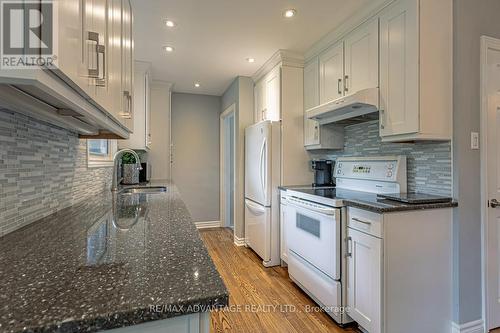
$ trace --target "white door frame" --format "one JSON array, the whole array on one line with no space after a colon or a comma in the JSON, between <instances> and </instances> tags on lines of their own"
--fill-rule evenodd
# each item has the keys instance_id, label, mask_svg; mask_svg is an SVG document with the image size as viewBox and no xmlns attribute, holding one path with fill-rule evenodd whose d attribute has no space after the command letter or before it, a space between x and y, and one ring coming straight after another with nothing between
<instances>
[{"instance_id":1,"label":"white door frame","mask_svg":"<svg viewBox=\"0 0 500 333\"><path fill-rule=\"evenodd\" d=\"M236 182L236 137L237 133L236 124L236 104L231 104L220 116L220 211L221 227L229 227L226 218L226 191L224 179L225 173L229 170L226 170L225 163L225 144L227 140L225 132L225 128L224 123L229 116L233 115L234 132L233 145L235 151L234 153L235 161L233 169L233 174ZM234 204L234 208L236 207L236 197L237 193L234 190L233 200ZM233 210L233 221L235 225L236 209Z\"/></svg>"},{"instance_id":2,"label":"white door frame","mask_svg":"<svg viewBox=\"0 0 500 333\"><path fill-rule=\"evenodd\" d=\"M487 77L488 73L487 54L489 49L493 47L500 50L500 40L482 35L481 40L481 50L480 85L481 96L480 117L481 147L480 151L481 161L481 211L482 265L482 318L487 332L489 327L488 308L488 250L488 230L489 208L485 203L489 201L488 184L488 169L487 162L488 142L487 138L488 122L488 111Z\"/></svg>"}]
</instances>

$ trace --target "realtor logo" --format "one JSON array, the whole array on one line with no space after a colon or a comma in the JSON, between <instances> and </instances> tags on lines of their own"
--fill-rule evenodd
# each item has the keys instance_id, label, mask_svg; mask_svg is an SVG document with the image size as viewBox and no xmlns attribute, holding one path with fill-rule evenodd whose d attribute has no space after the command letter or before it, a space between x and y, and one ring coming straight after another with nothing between
<instances>
[{"instance_id":1,"label":"realtor logo","mask_svg":"<svg viewBox=\"0 0 500 333\"><path fill-rule=\"evenodd\" d=\"M0 0L1 23L0 25L1 51L0 58L1 56L0 68L5 69L17 69L26 68L31 69L35 66L44 66L49 67L54 63L55 59L53 52L53 35L54 30L53 19L53 7L55 4L50 0L35 1L17 0Z\"/></svg>"}]
</instances>

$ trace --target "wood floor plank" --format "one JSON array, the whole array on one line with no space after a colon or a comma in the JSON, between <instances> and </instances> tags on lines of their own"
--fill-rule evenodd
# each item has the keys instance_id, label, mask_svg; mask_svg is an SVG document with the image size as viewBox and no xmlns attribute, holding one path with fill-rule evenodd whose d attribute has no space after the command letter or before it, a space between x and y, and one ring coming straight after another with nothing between
<instances>
[{"instance_id":1,"label":"wood floor plank","mask_svg":"<svg viewBox=\"0 0 500 333\"><path fill-rule=\"evenodd\" d=\"M250 249L235 246L233 242L233 235L231 229L217 228L201 230L201 236L212 258L230 293L230 307L224 310L214 311L211 315L211 333L236 332L240 333L269 332L284 333L295 332L300 333L315 332L331 332L335 333L360 332L354 328L341 329L327 314L321 312L307 312L305 307L317 305L289 279L286 268L279 267L267 268L263 266L260 258Z\"/></svg>"}]
</instances>

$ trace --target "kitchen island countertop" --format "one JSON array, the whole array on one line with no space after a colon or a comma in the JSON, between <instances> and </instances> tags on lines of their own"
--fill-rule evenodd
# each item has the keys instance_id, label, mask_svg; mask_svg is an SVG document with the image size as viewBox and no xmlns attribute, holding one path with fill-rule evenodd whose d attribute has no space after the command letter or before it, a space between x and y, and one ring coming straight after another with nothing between
<instances>
[{"instance_id":1,"label":"kitchen island countertop","mask_svg":"<svg viewBox=\"0 0 500 333\"><path fill-rule=\"evenodd\" d=\"M167 182L158 182L150 185L164 185L168 188L166 193L114 195L109 191L98 193L86 200L42 219L28 226L0 238L0 332L90 332L127 326L220 308L228 305L228 292L203 243L186 207L174 185Z\"/></svg>"}]
</instances>

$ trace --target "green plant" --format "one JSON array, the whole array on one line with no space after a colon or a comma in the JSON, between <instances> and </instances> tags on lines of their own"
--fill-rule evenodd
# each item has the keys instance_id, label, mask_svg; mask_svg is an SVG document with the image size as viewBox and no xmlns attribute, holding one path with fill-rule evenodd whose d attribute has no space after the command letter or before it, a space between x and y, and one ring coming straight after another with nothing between
<instances>
[{"instance_id":1,"label":"green plant","mask_svg":"<svg viewBox=\"0 0 500 333\"><path fill-rule=\"evenodd\" d=\"M130 153L127 152L122 155L122 164L134 164L136 163L136 159L134 155L131 153Z\"/></svg>"}]
</instances>

